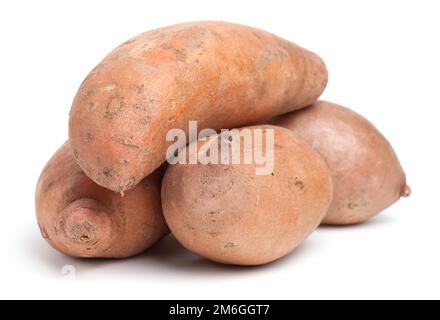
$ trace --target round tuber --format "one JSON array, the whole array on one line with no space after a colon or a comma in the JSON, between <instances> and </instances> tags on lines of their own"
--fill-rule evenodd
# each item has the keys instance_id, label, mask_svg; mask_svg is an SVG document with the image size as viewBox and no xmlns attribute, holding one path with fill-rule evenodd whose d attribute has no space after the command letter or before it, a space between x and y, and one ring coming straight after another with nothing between
<instances>
[{"instance_id":1,"label":"round tuber","mask_svg":"<svg viewBox=\"0 0 440 320\"><path fill-rule=\"evenodd\" d=\"M305 142L286 129L273 126L256 126L240 129L240 133L249 128L254 135L255 129L264 129L263 142L269 129L274 131L274 166L272 171L265 175L256 175L257 163L223 164L180 164L169 166L165 175L162 187L162 201L165 218L173 234L187 249L211 260L225 264L246 265L258 265L265 264L285 256L302 243L321 222L327 211L332 198L332 184L329 170L322 157ZM252 154L254 150L240 138L241 159L246 154ZM197 153L202 151L207 142L197 141ZM190 153L192 144L185 150ZM263 151L267 147L267 143L263 143Z\"/></svg>"}]
</instances>

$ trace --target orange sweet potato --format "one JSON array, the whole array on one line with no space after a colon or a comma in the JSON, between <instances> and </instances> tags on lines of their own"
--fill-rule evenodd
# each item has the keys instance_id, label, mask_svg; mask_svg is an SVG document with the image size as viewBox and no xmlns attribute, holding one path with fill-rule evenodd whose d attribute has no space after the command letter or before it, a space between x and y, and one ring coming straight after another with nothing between
<instances>
[{"instance_id":1,"label":"orange sweet potato","mask_svg":"<svg viewBox=\"0 0 440 320\"><path fill-rule=\"evenodd\" d=\"M333 192L330 172L323 158L305 142L286 129L273 126L254 126L239 130L273 129L275 137L273 171L266 175L256 175L257 162L224 165L220 164L180 164L169 166L165 175L162 187L162 196L164 215L173 234L186 248L206 258L220 263L242 265L258 265L268 263L284 256L300 245L317 227L325 216L331 202ZM253 153L252 149L242 146L240 156ZM197 153L201 153L206 143L198 141ZM188 155L192 146L186 148Z\"/></svg>"},{"instance_id":2,"label":"orange sweet potato","mask_svg":"<svg viewBox=\"0 0 440 320\"><path fill-rule=\"evenodd\" d=\"M198 120L200 128L211 128L216 129L237 127L258 122L312 104L321 94L327 84L327 71L323 61L316 55L296 45L264 31L245 26L222 22L196 22L176 25L144 33L124 43L111 52L84 80L74 100L70 116L69 135L76 160L86 174L99 185L118 192L130 189L161 165L165 161L167 148L171 142L165 142L166 133L172 128L187 129L189 120Z\"/></svg>"},{"instance_id":3,"label":"orange sweet potato","mask_svg":"<svg viewBox=\"0 0 440 320\"><path fill-rule=\"evenodd\" d=\"M123 258L138 254L151 246L168 232L162 213L160 200L161 172L157 171L145 179L132 190L126 193L123 198L118 194L97 185L85 175L75 161L68 141L59 149L45 167L38 182L36 193L36 210L38 223L43 237L56 249L67 255L75 257L100 258Z\"/></svg>"},{"instance_id":4,"label":"orange sweet potato","mask_svg":"<svg viewBox=\"0 0 440 320\"><path fill-rule=\"evenodd\" d=\"M324 223L342 225L358 223L366 221L394 203L401 197L409 196L411 189L407 186L404 172L392 147L386 139L368 120L351 110L332 103L322 101L309 108L285 115L273 122L276 124L291 129L294 133L308 141L326 160L332 174L334 186L334 198Z\"/></svg>"}]
</instances>

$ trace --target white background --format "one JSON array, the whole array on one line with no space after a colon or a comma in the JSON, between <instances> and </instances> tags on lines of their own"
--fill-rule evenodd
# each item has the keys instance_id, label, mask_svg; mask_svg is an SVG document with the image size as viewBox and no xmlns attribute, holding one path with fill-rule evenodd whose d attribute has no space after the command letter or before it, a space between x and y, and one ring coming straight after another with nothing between
<instances>
[{"instance_id":1,"label":"white background","mask_svg":"<svg viewBox=\"0 0 440 320\"><path fill-rule=\"evenodd\" d=\"M438 98L440 87L440 11L439 1L189 1L0 1L0 111L1 149L0 293L0 298L144 298L148 299L215 298L229 299L358 298L440 298L440 249L439 170L440 104ZM37 179L44 164L67 137L68 114L73 96L84 77L111 49L130 37L146 30L185 21L210 19L242 23L270 31L319 53L329 66L330 82L322 98L351 107L371 120L390 140L399 156L413 191L412 197L401 201L369 223L352 227L321 227L293 254L271 265L253 268L230 267L212 264L187 252L170 237L142 256L124 261L84 261L64 257L49 247L40 236L34 216L34 192ZM62 275L62 267L70 264L76 268L76 277Z\"/></svg>"}]
</instances>

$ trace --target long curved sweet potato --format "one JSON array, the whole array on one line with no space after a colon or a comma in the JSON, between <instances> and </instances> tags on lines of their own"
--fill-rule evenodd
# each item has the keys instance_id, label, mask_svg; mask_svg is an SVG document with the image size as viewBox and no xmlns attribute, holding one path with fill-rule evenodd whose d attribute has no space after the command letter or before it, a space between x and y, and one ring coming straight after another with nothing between
<instances>
[{"instance_id":1,"label":"long curved sweet potato","mask_svg":"<svg viewBox=\"0 0 440 320\"><path fill-rule=\"evenodd\" d=\"M310 105L320 96L327 83L327 71L324 63L317 55L272 34L250 27L222 22L195 22L176 25L144 33L131 39L115 49L90 73L81 86L74 100L70 116L70 139L76 160L87 175L98 184L112 190L120 192L130 189L161 165L166 159L166 151L171 142L165 142L165 136L172 127L187 130L189 120L198 120L199 127L216 129L237 127L257 122Z\"/></svg>"}]
</instances>

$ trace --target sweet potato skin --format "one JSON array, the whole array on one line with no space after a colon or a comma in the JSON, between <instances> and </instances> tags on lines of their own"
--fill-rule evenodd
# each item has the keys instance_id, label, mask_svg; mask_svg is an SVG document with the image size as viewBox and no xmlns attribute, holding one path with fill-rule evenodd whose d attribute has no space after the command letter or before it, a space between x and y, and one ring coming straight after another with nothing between
<instances>
[{"instance_id":1,"label":"sweet potato skin","mask_svg":"<svg viewBox=\"0 0 440 320\"><path fill-rule=\"evenodd\" d=\"M74 100L70 116L69 135L76 159L86 174L99 185L118 192L130 189L164 162L168 144L165 140L166 133L172 128L187 129L189 120L198 120L200 128L219 129L237 127L257 122L313 104L327 85L327 72L324 62L316 55L274 35L254 28L223 22L195 22L172 26L147 32L131 39L115 49L90 73L81 86Z\"/></svg>"},{"instance_id":2,"label":"sweet potato skin","mask_svg":"<svg viewBox=\"0 0 440 320\"><path fill-rule=\"evenodd\" d=\"M126 258L140 253L151 246L168 232L161 209L160 190L162 173L158 171L148 177L132 190L126 193L124 197L97 185L85 175L75 161L70 146L67 141L54 155L45 167L38 182L36 192L36 211L38 223L43 237L57 250L69 256L88 258Z\"/></svg>"},{"instance_id":3,"label":"sweet potato skin","mask_svg":"<svg viewBox=\"0 0 440 320\"><path fill-rule=\"evenodd\" d=\"M295 137L292 133L283 128L270 126L255 126L249 128L271 128L275 130L275 162L274 171L268 175L255 175L255 164L211 165L189 165L179 164L168 167L162 186L162 201L165 218L173 234L186 248L208 259L225 264L246 265L259 265L271 262L284 256L300 245L321 222L325 215L332 199L332 185L330 173L323 159L304 141ZM198 151L204 145L200 143Z\"/></svg>"},{"instance_id":4,"label":"sweet potato skin","mask_svg":"<svg viewBox=\"0 0 440 320\"><path fill-rule=\"evenodd\" d=\"M311 144L326 160L332 174L334 186L334 198L328 214L324 220L325 224L343 225L360 223L370 219L395 202L402 196L409 196L410 190L406 183L406 177L398 159L391 145L386 139L367 119L347 108L329 102L321 101L309 108L281 116L273 123L288 128Z\"/></svg>"}]
</instances>

